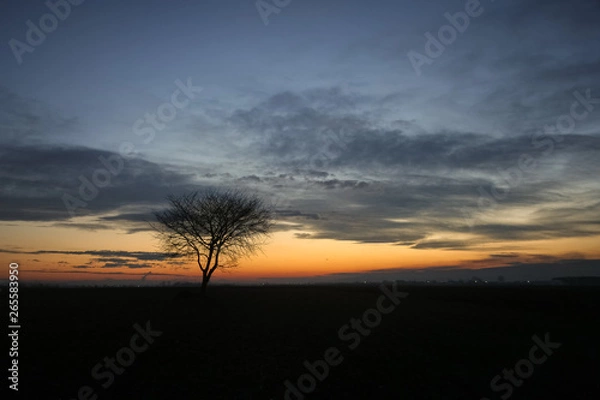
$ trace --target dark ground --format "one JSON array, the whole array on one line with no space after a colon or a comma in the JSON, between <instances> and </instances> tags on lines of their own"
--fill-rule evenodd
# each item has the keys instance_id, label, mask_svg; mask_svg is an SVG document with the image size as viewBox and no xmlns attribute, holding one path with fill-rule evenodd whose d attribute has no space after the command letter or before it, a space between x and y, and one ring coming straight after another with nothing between
<instances>
[{"instance_id":1,"label":"dark ground","mask_svg":"<svg viewBox=\"0 0 600 400\"><path fill-rule=\"evenodd\" d=\"M175 298L182 288L114 288L90 289L21 288L19 296L21 328L20 344L20 389L18 399L77 399L80 386L91 385L99 399L284 399L285 379L295 382L306 371L303 362L321 359L326 348L337 347L343 357L341 364L330 368L330 373L306 399L500 399L505 390L492 392L489 382L506 367L512 369L519 360L528 357L533 334L543 338L548 331L551 341L563 344L511 394L510 399L598 399L600 392L598 355L600 291L596 288L552 287L441 287L406 286L401 289L410 294L352 351L348 347L351 341L338 338L338 330L353 317L361 317L364 311L375 306L381 292L378 287L361 286L273 287L209 287L209 300ZM133 323L144 325L150 320L152 329L164 332L105 390L91 375L92 367L128 344L134 333Z\"/></svg>"}]
</instances>

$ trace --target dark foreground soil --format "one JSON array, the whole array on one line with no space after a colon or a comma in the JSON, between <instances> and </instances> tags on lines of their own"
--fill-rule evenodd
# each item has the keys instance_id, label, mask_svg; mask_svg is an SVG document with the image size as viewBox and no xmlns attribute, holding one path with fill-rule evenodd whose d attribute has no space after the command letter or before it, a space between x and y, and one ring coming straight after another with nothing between
<instances>
[{"instance_id":1,"label":"dark foreground soil","mask_svg":"<svg viewBox=\"0 0 600 400\"><path fill-rule=\"evenodd\" d=\"M194 289L170 288L21 288L19 296L21 328L19 340L19 397L26 399L285 399L285 380L309 393L288 394L288 399L501 399L600 399L599 357L600 326L599 321L600 291L595 288L557 287L439 287L403 286L400 290L410 294L377 323L375 312L366 313L373 327L366 335L349 326L339 335L339 330L353 318L362 318L366 310L375 309L382 292L378 286L256 287L210 287L207 300L198 298ZM155 335L144 351L128 351L138 323L144 330L148 322ZM114 358L118 353L127 365L119 376L103 366L105 357ZM561 346L550 350L533 349L533 335ZM513 370L516 364L525 378L514 377L514 384L502 376L504 369ZM337 364L323 368L325 352L332 347L327 356ZM310 377L305 361L318 368ZM100 362L96 375L104 373L102 378L94 377L91 370ZM142 337L136 337L138 350L146 343ZM392 303L387 297L383 303L389 312ZM499 374L494 391L489 384ZM538 364L529 361L532 353ZM111 373L115 380L108 384Z\"/></svg>"}]
</instances>

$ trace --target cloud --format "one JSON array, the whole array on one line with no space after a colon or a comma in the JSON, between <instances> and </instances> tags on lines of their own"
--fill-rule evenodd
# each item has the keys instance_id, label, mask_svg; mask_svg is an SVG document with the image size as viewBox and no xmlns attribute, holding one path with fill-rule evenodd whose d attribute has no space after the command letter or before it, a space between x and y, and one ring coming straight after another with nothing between
<instances>
[{"instance_id":1,"label":"cloud","mask_svg":"<svg viewBox=\"0 0 600 400\"><path fill-rule=\"evenodd\" d=\"M472 246L474 244L461 241L447 241L425 240L415 244L409 247L416 249L440 249L461 250L466 249Z\"/></svg>"},{"instance_id":2,"label":"cloud","mask_svg":"<svg viewBox=\"0 0 600 400\"><path fill-rule=\"evenodd\" d=\"M283 92L272 96L254 107L234 111L229 121L252 138L250 150L269 155L264 169L278 169L294 179L283 182L256 174L254 180L267 191L272 188L292 195L286 207L307 214L318 214L319 220L298 221L297 229L313 232L310 237L365 242L409 244L416 248L470 249L490 242L517 239L532 240L563 237L581 237L599 234L597 227L599 204L590 204L600 191L596 176L600 168L600 133L578 133L556 136L542 131L543 125L522 126L510 132L483 132L451 129L431 130L419 124L418 120L394 120L391 125L372 119L372 115L361 111L365 104L375 99L363 98L345 101L347 93L339 91ZM510 222L490 223L484 219L495 210L480 207L482 190L489 192L493 187L506 195L497 202L497 210L510 212L526 206L531 208L531 220L515 224ZM586 215L556 222L556 217L567 212L561 205L569 202L588 203L583 211ZM567 114L573 99L572 94L559 88L551 100ZM455 234L471 234L470 240L432 240L430 234L442 231L448 236ZM478 218L484 217L470 230L465 221L465 211ZM322 161L316 174L300 173L313 170L315 154ZM523 156L534 162L529 170L522 170ZM338 97L338 101L319 99L320 95ZM509 94L497 92L496 96L505 100ZM583 193L575 188L583 186L589 189ZM539 108L545 108L549 102L541 102ZM395 223L396 219L405 219L407 223ZM527 107L519 113L532 112ZM348 191L349 187L362 190Z\"/></svg>"},{"instance_id":3,"label":"cloud","mask_svg":"<svg viewBox=\"0 0 600 400\"><path fill-rule=\"evenodd\" d=\"M38 144L47 143L48 139L75 133L80 129L79 122L76 118L65 118L61 116L46 105L36 100L22 97L12 91L4 86L0 85L0 143L3 146L28 143L29 144Z\"/></svg>"},{"instance_id":4,"label":"cloud","mask_svg":"<svg viewBox=\"0 0 600 400\"><path fill-rule=\"evenodd\" d=\"M86 202L87 206L77 211L83 214L94 215L116 211L122 206L157 204L163 202L167 194L200 187L192 181L193 176L171 167L136 158L124 160L117 153L81 147L57 146L23 146L5 145L0 151L0 198L3 206L0 212L0 220L9 221L65 221L71 219L62 197L68 194L80 199L81 177L91 182L94 172L104 168L100 159L117 159L123 161L123 169L119 174L112 176L107 186L98 188L98 196ZM105 229L108 225L98 224L83 224L78 227L85 229Z\"/></svg>"},{"instance_id":5,"label":"cloud","mask_svg":"<svg viewBox=\"0 0 600 400\"><path fill-rule=\"evenodd\" d=\"M74 270L69 270L68 274L79 274L102 275L106 276L117 275L123 275L133 277L142 277L148 273L135 273L119 271L111 271L107 272L103 271L93 271L85 270L85 268ZM31 272L47 274L63 274L67 273L65 270L47 269L33 269L28 271ZM155 273L151 274L154 276L171 277L178 277L189 278L189 275L172 273ZM77 266L80 267L85 267L83 266Z\"/></svg>"},{"instance_id":6,"label":"cloud","mask_svg":"<svg viewBox=\"0 0 600 400\"><path fill-rule=\"evenodd\" d=\"M48 250L24 251L5 249L0 249L0 253L17 254L50 254L73 255L87 255L96 257L100 261L120 262L124 259L132 259L144 261L163 261L171 258L169 254L162 252L129 251L101 250L72 251L64 250Z\"/></svg>"},{"instance_id":7,"label":"cloud","mask_svg":"<svg viewBox=\"0 0 600 400\"><path fill-rule=\"evenodd\" d=\"M286 219L290 218L297 219L295 218L305 219L316 220L320 219L319 215L315 213L304 213L299 210L291 210L287 209L289 210L276 210L276 215L282 218L286 218Z\"/></svg>"},{"instance_id":8,"label":"cloud","mask_svg":"<svg viewBox=\"0 0 600 400\"><path fill-rule=\"evenodd\" d=\"M319 181L314 181L314 184L321 185L327 189L350 188L355 189L359 189L367 187L370 184L364 181L352 180L348 180L331 179L327 180Z\"/></svg>"},{"instance_id":9,"label":"cloud","mask_svg":"<svg viewBox=\"0 0 600 400\"><path fill-rule=\"evenodd\" d=\"M150 264L144 263L140 264L134 263L112 262L108 262L110 263L106 263L102 266L99 268L128 268L132 269L145 268L150 268L153 266Z\"/></svg>"},{"instance_id":10,"label":"cloud","mask_svg":"<svg viewBox=\"0 0 600 400\"><path fill-rule=\"evenodd\" d=\"M153 221L152 210L162 207L166 196L213 185L252 188L275 202L277 220L275 229L311 232L311 238L406 245L418 249L475 249L487 242L548 239L563 237L586 237L598 234L600 202L594 201L600 194L597 172L600 168L600 133L588 130L554 138L532 136L536 131L533 126L522 126L509 132L492 133L475 129L433 128L420 118L404 118L400 115L380 121L376 108L416 100L410 97L390 94L358 95L339 88L319 88L301 92L281 91L249 107L234 109L223 123L237 132L227 137L240 137L236 163L245 166L194 170L189 162L173 165L136 158L125 160L123 169L83 210L86 220L71 219L61 199L65 192L77 197L81 176L90 178L96 169L104 167L98 159L118 156L115 152L67 145L7 145L0 152L0 199L5 206L0 212L0 221L52 221L56 226L90 230L120 229L132 233L151 230L147 221ZM544 96L537 109L551 103L568 111L572 95L561 88ZM493 209L481 208L481 190L489 191L494 187L506 194ZM518 222L493 220L496 211L510 213L528 207L528 219ZM486 108L511 96L499 86L478 94L488 100ZM523 156L532 157L536 163L531 171L521 172L518 184L512 185L510 180ZM471 229L465 221L465 211L477 222ZM436 106L441 106L449 92L437 98ZM469 240L451 238L457 234L470 236ZM521 114L515 114L506 121L517 121ZM531 112L528 107L522 107L517 113ZM210 155L218 158L224 155L217 151ZM431 235L436 232L444 234L442 239Z\"/></svg>"},{"instance_id":11,"label":"cloud","mask_svg":"<svg viewBox=\"0 0 600 400\"><path fill-rule=\"evenodd\" d=\"M238 179L240 181L244 182L248 182L252 183L261 182L261 178L255 175L247 175L249 176L244 176Z\"/></svg>"}]
</instances>

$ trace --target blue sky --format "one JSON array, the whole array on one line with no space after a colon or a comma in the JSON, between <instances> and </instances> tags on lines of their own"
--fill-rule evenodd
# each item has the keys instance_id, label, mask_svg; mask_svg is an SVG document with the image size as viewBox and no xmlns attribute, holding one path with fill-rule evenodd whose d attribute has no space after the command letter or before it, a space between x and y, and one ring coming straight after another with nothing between
<instances>
[{"instance_id":1,"label":"blue sky","mask_svg":"<svg viewBox=\"0 0 600 400\"><path fill-rule=\"evenodd\" d=\"M2 219L6 224L41 221L79 229L122 229L139 233L150 208L160 206L166 194L210 186L243 186L257 191L278 203L282 229L293 229L298 239L329 239L359 243L383 243L417 249L483 250L489 247L506 252L528 241L582 238L582 243L599 238L600 60L599 4L593 1L330 1L294 0L270 15L266 26L254 1L87 1L71 7L70 13L33 51L16 56L9 43L14 39L26 44L27 20L39 27L40 19L51 11L43 1L4 2L0 16L0 36L5 43L0 61L0 147ZM104 189L74 216L65 209L64 194L77 197L81 174L90 177L99 167L98 157L118 157L121 144L131 142L136 153ZM201 88L147 144L135 132L134 123L168 102L179 88L177 81ZM440 42L439 29L449 23L446 13L454 16L467 10L478 10L439 54L416 71L407 54L412 51L425 56L428 31ZM561 243L551 256L561 259L571 251L584 258L596 258L589 245L571 249ZM524 246L523 257L534 251Z\"/></svg>"}]
</instances>

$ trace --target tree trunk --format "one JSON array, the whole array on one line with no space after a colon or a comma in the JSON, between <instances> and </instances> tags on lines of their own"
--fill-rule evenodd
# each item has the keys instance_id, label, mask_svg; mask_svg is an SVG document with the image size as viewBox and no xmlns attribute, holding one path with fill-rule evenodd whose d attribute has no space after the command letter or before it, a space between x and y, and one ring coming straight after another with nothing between
<instances>
[{"instance_id":1,"label":"tree trunk","mask_svg":"<svg viewBox=\"0 0 600 400\"><path fill-rule=\"evenodd\" d=\"M203 276L203 278L201 286L201 291L200 293L202 298L205 298L206 296L206 288L210 278L211 277L207 275L209 274L204 273Z\"/></svg>"}]
</instances>

